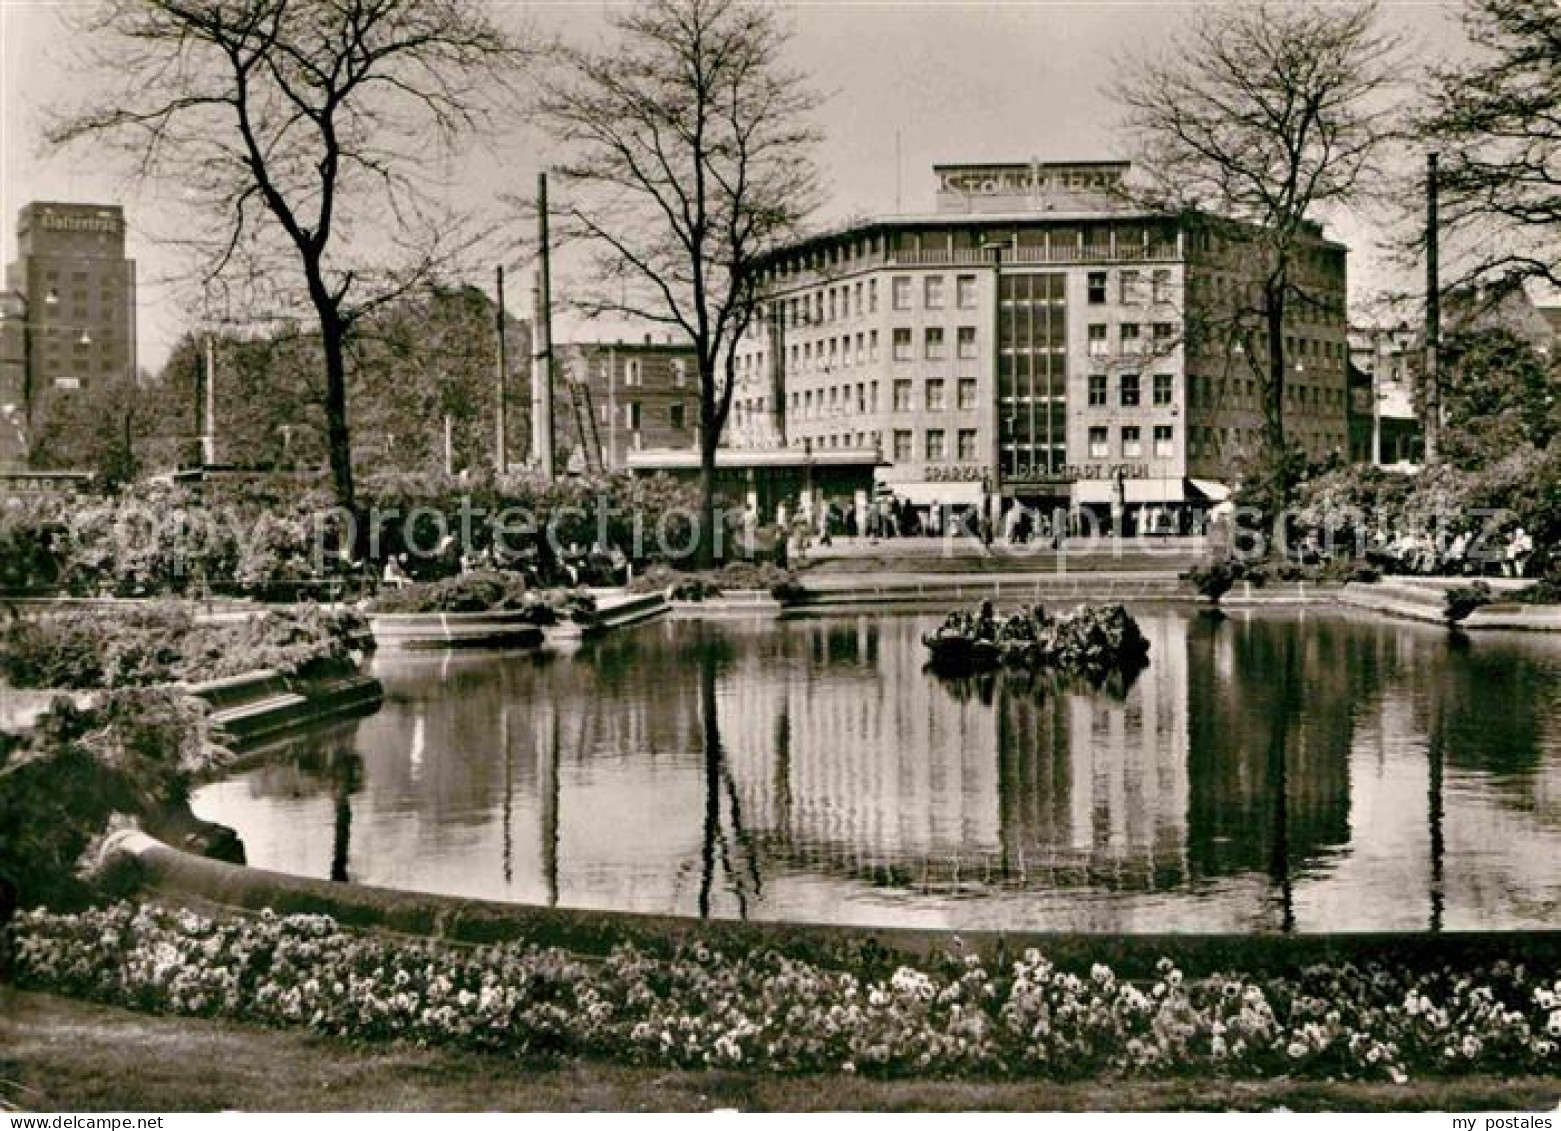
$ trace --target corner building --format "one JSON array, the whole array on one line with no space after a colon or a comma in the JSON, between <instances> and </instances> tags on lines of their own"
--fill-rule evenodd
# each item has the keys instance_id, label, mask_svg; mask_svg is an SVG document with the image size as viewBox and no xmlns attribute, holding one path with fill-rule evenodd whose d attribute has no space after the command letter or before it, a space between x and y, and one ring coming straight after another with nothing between
<instances>
[{"instance_id":1,"label":"corner building","mask_svg":"<svg viewBox=\"0 0 1561 1131\"><path fill-rule=\"evenodd\" d=\"M937 166L937 212L854 223L781 249L764 265L764 312L736 350L739 378L727 443L752 448L879 449L881 482L919 508L984 506L992 499L1121 517L1130 531L1186 529L1197 509L1228 494L1242 458L1261 444L1263 413L1253 358L1230 346L1229 319L1251 297L1250 254L1171 218L1125 209L1113 191L1129 170L1126 163ZM1296 305L1286 327L1290 376L1284 409L1287 432L1316 458L1347 449L1345 249L1313 230L1301 269L1311 302Z\"/></svg>"}]
</instances>

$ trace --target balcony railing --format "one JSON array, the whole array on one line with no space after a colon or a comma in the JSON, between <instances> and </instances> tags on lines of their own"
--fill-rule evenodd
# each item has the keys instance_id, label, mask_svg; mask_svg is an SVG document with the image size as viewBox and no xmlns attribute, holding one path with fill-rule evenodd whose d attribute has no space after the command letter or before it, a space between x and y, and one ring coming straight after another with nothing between
<instances>
[{"instance_id":1,"label":"balcony railing","mask_svg":"<svg viewBox=\"0 0 1561 1131\"><path fill-rule=\"evenodd\" d=\"M1179 257L1175 244L1144 245L1111 247L1106 246L1061 247L1025 246L1004 249L1002 257L1003 264L1053 264L1131 262L1176 262ZM970 248L934 249L900 249L887 252L886 263L891 266L909 266L992 265L993 253Z\"/></svg>"}]
</instances>

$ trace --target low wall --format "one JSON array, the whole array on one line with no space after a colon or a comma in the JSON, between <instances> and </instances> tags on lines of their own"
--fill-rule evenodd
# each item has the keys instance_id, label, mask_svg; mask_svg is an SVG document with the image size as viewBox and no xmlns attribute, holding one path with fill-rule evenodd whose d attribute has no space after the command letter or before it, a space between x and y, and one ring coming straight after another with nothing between
<instances>
[{"instance_id":1,"label":"low wall","mask_svg":"<svg viewBox=\"0 0 1561 1131\"><path fill-rule=\"evenodd\" d=\"M210 721L231 748L244 752L282 739L298 731L332 719L376 711L383 699L383 687L377 679L360 671L306 679L285 676L273 670L259 670L241 675L189 686L189 692L212 706Z\"/></svg>"},{"instance_id":2,"label":"low wall","mask_svg":"<svg viewBox=\"0 0 1561 1131\"><path fill-rule=\"evenodd\" d=\"M1289 972L1306 963L1379 960L1400 963L1469 965L1501 959L1553 970L1561 963L1561 931L1285 935L1097 934L939 930L705 920L678 916L554 908L406 892L370 886L305 878L196 857L132 829L112 836L104 849L136 860L148 891L171 898L228 910L328 914L345 926L376 929L465 943L522 940L587 955L604 954L625 941L662 954L679 944L696 942L735 949L768 947L819 961L880 960L941 954L954 949L1002 962L1033 946L1058 963L1076 967L1102 961L1125 975L1149 974L1160 957L1169 957L1191 976L1230 968L1252 973Z\"/></svg>"},{"instance_id":3,"label":"low wall","mask_svg":"<svg viewBox=\"0 0 1561 1131\"><path fill-rule=\"evenodd\" d=\"M391 649L421 649L475 647L536 647L545 639L543 629L530 621L527 614L519 609L480 612L374 613L368 619L377 647Z\"/></svg>"}]
</instances>

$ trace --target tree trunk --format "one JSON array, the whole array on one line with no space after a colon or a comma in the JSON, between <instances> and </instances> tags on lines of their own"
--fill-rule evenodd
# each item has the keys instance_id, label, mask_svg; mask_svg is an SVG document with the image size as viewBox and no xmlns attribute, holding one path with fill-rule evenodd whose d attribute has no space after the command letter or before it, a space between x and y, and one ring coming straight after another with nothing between
<instances>
[{"instance_id":1,"label":"tree trunk","mask_svg":"<svg viewBox=\"0 0 1561 1131\"><path fill-rule=\"evenodd\" d=\"M347 329L318 272L310 271L310 293L319 319L326 378L324 401L328 453L337 505L355 515L355 496L347 406L345 348Z\"/></svg>"},{"instance_id":2,"label":"tree trunk","mask_svg":"<svg viewBox=\"0 0 1561 1131\"><path fill-rule=\"evenodd\" d=\"M1285 282L1282 276L1276 281L1271 279L1265 285L1265 311L1268 354L1268 395L1265 399L1265 444L1271 459L1281 462L1285 449L1284 411L1286 388L1286 359L1284 347Z\"/></svg>"},{"instance_id":3,"label":"tree trunk","mask_svg":"<svg viewBox=\"0 0 1561 1131\"><path fill-rule=\"evenodd\" d=\"M701 569L714 569L717 540L715 495L716 481L716 431L710 419L713 414L706 413L700 432L700 452L701 458L699 536L697 546L696 566Z\"/></svg>"}]
</instances>

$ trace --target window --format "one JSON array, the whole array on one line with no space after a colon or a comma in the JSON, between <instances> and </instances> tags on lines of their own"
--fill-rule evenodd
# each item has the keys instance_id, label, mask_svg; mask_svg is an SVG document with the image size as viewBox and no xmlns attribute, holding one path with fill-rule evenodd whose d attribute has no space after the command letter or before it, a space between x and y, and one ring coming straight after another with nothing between
<instances>
[{"instance_id":1,"label":"window","mask_svg":"<svg viewBox=\"0 0 1561 1131\"><path fill-rule=\"evenodd\" d=\"M939 412L945 410L946 406L945 399L945 380L934 378L926 382L925 391L926 409L930 412Z\"/></svg>"},{"instance_id":2,"label":"window","mask_svg":"<svg viewBox=\"0 0 1561 1131\"><path fill-rule=\"evenodd\" d=\"M1174 455L1173 446L1173 430L1171 425L1156 425L1153 432L1154 438L1154 457L1159 458L1170 458Z\"/></svg>"},{"instance_id":3,"label":"window","mask_svg":"<svg viewBox=\"0 0 1561 1131\"><path fill-rule=\"evenodd\" d=\"M1170 302L1171 271L1165 269L1156 269L1152 274L1152 301L1157 304Z\"/></svg>"},{"instance_id":4,"label":"window","mask_svg":"<svg viewBox=\"0 0 1561 1131\"><path fill-rule=\"evenodd\" d=\"M972 378L961 378L958 383L958 408L964 410L975 409L977 400L977 381Z\"/></svg>"},{"instance_id":5,"label":"window","mask_svg":"<svg viewBox=\"0 0 1561 1131\"><path fill-rule=\"evenodd\" d=\"M912 457L912 433L908 430L895 430L893 434L893 449L895 462L909 462Z\"/></svg>"},{"instance_id":6,"label":"window","mask_svg":"<svg viewBox=\"0 0 1561 1131\"><path fill-rule=\"evenodd\" d=\"M977 358L976 328L972 326L962 326L957 329L957 356L962 359L972 359Z\"/></svg>"},{"instance_id":7,"label":"window","mask_svg":"<svg viewBox=\"0 0 1561 1131\"><path fill-rule=\"evenodd\" d=\"M973 309L976 305L976 277L972 275L959 275L956 280L956 301L959 308L964 309Z\"/></svg>"},{"instance_id":8,"label":"window","mask_svg":"<svg viewBox=\"0 0 1561 1131\"><path fill-rule=\"evenodd\" d=\"M876 279L868 280L868 290L869 312L876 313L878 309L878 284Z\"/></svg>"},{"instance_id":9,"label":"window","mask_svg":"<svg viewBox=\"0 0 1561 1131\"><path fill-rule=\"evenodd\" d=\"M896 379L893 386L893 410L898 411L911 411L912 383L909 379Z\"/></svg>"},{"instance_id":10,"label":"window","mask_svg":"<svg viewBox=\"0 0 1561 1131\"><path fill-rule=\"evenodd\" d=\"M930 429L926 431L925 441L926 461L942 461L946 458L945 443L945 435L943 429Z\"/></svg>"},{"instance_id":11,"label":"window","mask_svg":"<svg viewBox=\"0 0 1561 1131\"><path fill-rule=\"evenodd\" d=\"M899 362L910 362L910 326L895 326L894 331L894 361Z\"/></svg>"},{"instance_id":12,"label":"window","mask_svg":"<svg viewBox=\"0 0 1561 1131\"><path fill-rule=\"evenodd\" d=\"M626 364L625 385L633 387L640 385L641 378L640 363L638 359L629 359Z\"/></svg>"},{"instance_id":13,"label":"window","mask_svg":"<svg viewBox=\"0 0 1561 1131\"><path fill-rule=\"evenodd\" d=\"M863 300L863 283L859 281L854 284L854 314L859 317L864 313Z\"/></svg>"},{"instance_id":14,"label":"window","mask_svg":"<svg viewBox=\"0 0 1561 1131\"><path fill-rule=\"evenodd\" d=\"M1089 324L1088 329L1088 351L1091 356L1106 356L1109 352L1109 343L1107 334L1108 328L1105 324Z\"/></svg>"},{"instance_id":15,"label":"window","mask_svg":"<svg viewBox=\"0 0 1561 1131\"><path fill-rule=\"evenodd\" d=\"M1087 277L1087 287L1088 303L1094 305L1104 304L1107 300L1107 281L1108 277L1106 272L1090 272Z\"/></svg>"},{"instance_id":16,"label":"window","mask_svg":"<svg viewBox=\"0 0 1561 1131\"><path fill-rule=\"evenodd\" d=\"M1103 374L1090 374L1088 378L1088 405L1092 407L1104 407L1107 403L1107 376Z\"/></svg>"},{"instance_id":17,"label":"window","mask_svg":"<svg viewBox=\"0 0 1561 1131\"><path fill-rule=\"evenodd\" d=\"M1176 335L1176 327L1174 323L1164 322L1153 323L1152 331L1155 344L1157 348L1165 348L1173 341Z\"/></svg>"},{"instance_id":18,"label":"window","mask_svg":"<svg viewBox=\"0 0 1561 1131\"><path fill-rule=\"evenodd\" d=\"M926 327L925 332L925 357L930 360L940 360L944 358L945 354L944 333L942 327Z\"/></svg>"},{"instance_id":19,"label":"window","mask_svg":"<svg viewBox=\"0 0 1561 1131\"><path fill-rule=\"evenodd\" d=\"M869 350L870 360L876 362L879 358L878 330L872 330L869 334Z\"/></svg>"},{"instance_id":20,"label":"window","mask_svg":"<svg viewBox=\"0 0 1561 1131\"><path fill-rule=\"evenodd\" d=\"M892 304L894 310L908 310L911 306L911 278L907 276L895 276L892 281Z\"/></svg>"},{"instance_id":21,"label":"window","mask_svg":"<svg viewBox=\"0 0 1561 1131\"><path fill-rule=\"evenodd\" d=\"M1155 406L1168 406L1172 404L1173 390L1173 377L1169 374L1155 374L1153 378L1153 402Z\"/></svg>"},{"instance_id":22,"label":"window","mask_svg":"<svg viewBox=\"0 0 1561 1131\"><path fill-rule=\"evenodd\" d=\"M1138 374L1123 374L1120 379L1120 403L1122 407L1137 407L1140 403L1140 380Z\"/></svg>"},{"instance_id":23,"label":"window","mask_svg":"<svg viewBox=\"0 0 1561 1131\"><path fill-rule=\"evenodd\" d=\"M676 430L682 430L685 426L685 406L681 403L675 403L669 406L669 423L671 427Z\"/></svg>"},{"instance_id":24,"label":"window","mask_svg":"<svg viewBox=\"0 0 1561 1131\"><path fill-rule=\"evenodd\" d=\"M837 319L837 293L834 287L828 289L828 319L832 322Z\"/></svg>"},{"instance_id":25,"label":"window","mask_svg":"<svg viewBox=\"0 0 1561 1131\"><path fill-rule=\"evenodd\" d=\"M1119 276L1119 301L1123 304L1132 305L1142 301L1140 286L1140 272L1133 270L1122 270Z\"/></svg>"},{"instance_id":26,"label":"window","mask_svg":"<svg viewBox=\"0 0 1561 1131\"><path fill-rule=\"evenodd\" d=\"M977 458L976 452L977 434L976 429L960 429L957 438L958 448L957 457L960 462L974 462Z\"/></svg>"},{"instance_id":27,"label":"window","mask_svg":"<svg viewBox=\"0 0 1561 1131\"><path fill-rule=\"evenodd\" d=\"M1125 322L1120 325L1119 329L1121 352L1126 353L1131 352L1137 349L1140 341L1140 325L1136 323Z\"/></svg>"},{"instance_id":28,"label":"window","mask_svg":"<svg viewBox=\"0 0 1561 1131\"><path fill-rule=\"evenodd\" d=\"M1091 427L1088 434L1089 450L1089 457L1095 459L1104 459L1109 457L1109 451L1108 430L1104 427Z\"/></svg>"},{"instance_id":29,"label":"window","mask_svg":"<svg viewBox=\"0 0 1561 1131\"><path fill-rule=\"evenodd\" d=\"M940 275L930 275L924 278L924 304L927 309L942 309L944 305L944 278Z\"/></svg>"},{"instance_id":30,"label":"window","mask_svg":"<svg viewBox=\"0 0 1561 1131\"><path fill-rule=\"evenodd\" d=\"M872 381L869 386L870 400L870 407L871 411L876 413L878 410L878 381Z\"/></svg>"},{"instance_id":31,"label":"window","mask_svg":"<svg viewBox=\"0 0 1561 1131\"><path fill-rule=\"evenodd\" d=\"M1138 426L1123 426L1121 433L1121 453L1124 458L1135 458L1142 456L1141 431Z\"/></svg>"},{"instance_id":32,"label":"window","mask_svg":"<svg viewBox=\"0 0 1561 1131\"><path fill-rule=\"evenodd\" d=\"M641 426L641 405L636 400L626 403L626 427L632 431L638 431Z\"/></svg>"}]
</instances>

